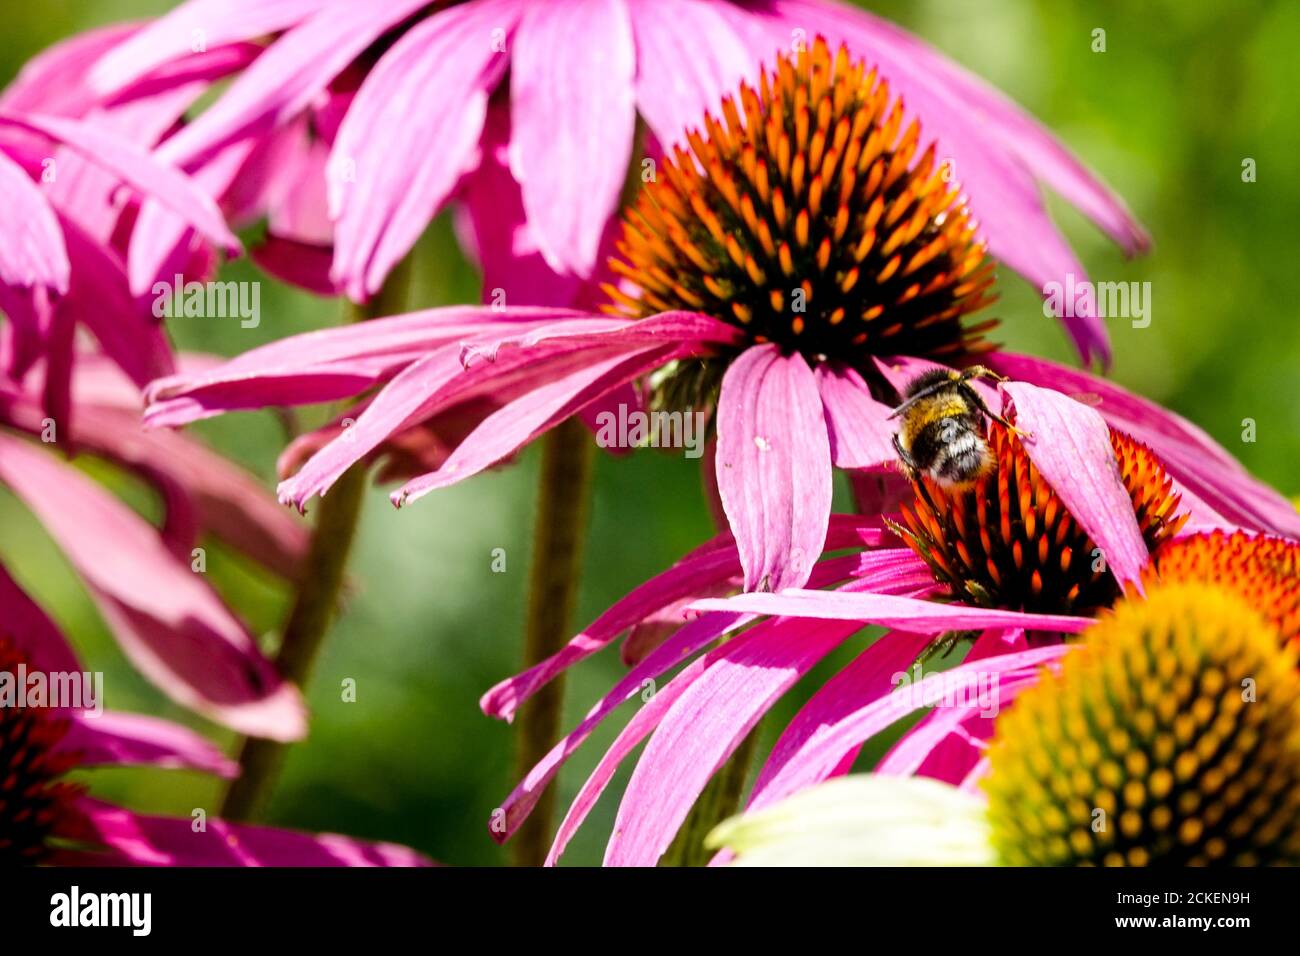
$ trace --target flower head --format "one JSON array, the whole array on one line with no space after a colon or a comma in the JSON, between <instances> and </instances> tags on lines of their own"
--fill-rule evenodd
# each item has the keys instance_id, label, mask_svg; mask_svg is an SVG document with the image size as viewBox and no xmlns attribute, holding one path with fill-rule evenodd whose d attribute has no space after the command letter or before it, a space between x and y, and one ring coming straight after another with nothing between
<instances>
[{"instance_id":1,"label":"flower head","mask_svg":"<svg viewBox=\"0 0 1300 956\"><path fill-rule=\"evenodd\" d=\"M1294 652L1281 652L1276 629L1239 595L1219 588L1188 584L1161 584L1139 601L1126 601L1087 631L1081 649L1065 657L1060 671L1024 693L997 723L986 781L993 843L1002 859L1012 865L1128 864L1224 865L1300 864L1300 681Z\"/></svg>"}]
</instances>

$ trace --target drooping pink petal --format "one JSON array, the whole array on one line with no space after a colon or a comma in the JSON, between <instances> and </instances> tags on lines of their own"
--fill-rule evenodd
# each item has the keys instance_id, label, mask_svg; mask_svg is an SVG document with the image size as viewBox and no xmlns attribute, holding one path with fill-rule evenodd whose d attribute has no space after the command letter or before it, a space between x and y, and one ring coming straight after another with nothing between
<instances>
[{"instance_id":1,"label":"drooping pink petal","mask_svg":"<svg viewBox=\"0 0 1300 956\"><path fill-rule=\"evenodd\" d=\"M510 167L522 190L524 208L543 257L557 271L589 276L593 269L605 224L616 208L627 173L635 123L633 83L636 72L636 56L630 19L623 0L574 0L561 4L534 4L526 7L515 41L511 64L511 119Z\"/></svg>"},{"instance_id":2,"label":"drooping pink petal","mask_svg":"<svg viewBox=\"0 0 1300 956\"><path fill-rule=\"evenodd\" d=\"M80 116L96 104L100 98L85 82L85 75L92 65L107 51L121 43L139 28L136 23L121 23L97 28L76 34L40 52L25 63L15 78L0 94L0 109L16 112L37 112L65 116Z\"/></svg>"},{"instance_id":3,"label":"drooping pink petal","mask_svg":"<svg viewBox=\"0 0 1300 956\"><path fill-rule=\"evenodd\" d=\"M264 134L289 120L311 104L341 71L385 32L425 5L419 0L392 0L383 4L326 4L275 41L208 110L162 145L157 155L183 168L203 162L219 150L237 140Z\"/></svg>"},{"instance_id":4,"label":"drooping pink petal","mask_svg":"<svg viewBox=\"0 0 1300 956\"><path fill-rule=\"evenodd\" d=\"M756 785L749 804L751 811L769 806L783 798L827 778L849 750L893 724L897 720L924 706L924 700L949 694L969 694L994 677L1000 682L1031 674L1040 666L1057 659L1067 652L1067 645L1057 645L985 659L927 676L909 688L910 693L890 693L865 699L851 710L837 705L834 699L826 698L827 720L821 721L814 712L803 718L812 729L778 767L765 771L760 785Z\"/></svg>"},{"instance_id":5,"label":"drooping pink petal","mask_svg":"<svg viewBox=\"0 0 1300 956\"><path fill-rule=\"evenodd\" d=\"M392 844L369 843L338 835L320 835L207 819L205 828L197 833L189 816L175 818L137 814L109 804L83 798L78 807L102 843L134 864L156 866L202 866L225 867L265 866L307 867L365 866L426 866L430 861L408 848Z\"/></svg>"},{"instance_id":6,"label":"drooping pink petal","mask_svg":"<svg viewBox=\"0 0 1300 956\"><path fill-rule=\"evenodd\" d=\"M1123 587L1133 583L1140 591L1140 573L1148 562L1148 552L1133 510L1131 497L1122 480L1106 422L1098 412L1057 391L1021 382L1008 382L1002 387L1014 402L1016 426L1030 435L1021 439L1027 455L1077 522L1099 547L1106 566Z\"/></svg>"},{"instance_id":7,"label":"drooping pink petal","mask_svg":"<svg viewBox=\"0 0 1300 956\"><path fill-rule=\"evenodd\" d=\"M752 616L732 614L714 614L702 616L680 627L676 633L633 668L591 708L578 726L558 742L525 776L501 805L503 816L493 821L492 836L501 843L513 834L527 817L543 792L570 756L605 718L631 697L639 695L647 702L658 693L654 683L661 675L715 641L722 635L752 620Z\"/></svg>"},{"instance_id":8,"label":"drooping pink petal","mask_svg":"<svg viewBox=\"0 0 1300 956\"><path fill-rule=\"evenodd\" d=\"M0 285L21 287L44 286L57 293L66 293L70 278L69 259L57 218L48 201L23 169L11 160L0 150L0 233Z\"/></svg>"},{"instance_id":9,"label":"drooping pink petal","mask_svg":"<svg viewBox=\"0 0 1300 956\"><path fill-rule=\"evenodd\" d=\"M59 749L79 752L81 765L123 765L146 766L168 769L190 769L230 778L239 774L238 764L206 738L178 724L150 716L107 711L96 716L75 711L67 733L59 743Z\"/></svg>"},{"instance_id":10,"label":"drooping pink petal","mask_svg":"<svg viewBox=\"0 0 1300 956\"><path fill-rule=\"evenodd\" d=\"M865 469L893 461L898 457L892 445L893 424L888 420L891 409L872 398L869 388L857 371L847 367L834 367L826 363L819 363L814 372L824 408L832 461L836 467L846 469Z\"/></svg>"},{"instance_id":11,"label":"drooping pink petal","mask_svg":"<svg viewBox=\"0 0 1300 956\"><path fill-rule=\"evenodd\" d=\"M240 732L280 740L296 739L306 732L303 706L296 689L282 681L248 632L198 574L168 551L153 528L91 481L23 441L0 435L0 479L34 512L85 581L126 654L142 672L172 698Z\"/></svg>"},{"instance_id":12,"label":"drooping pink petal","mask_svg":"<svg viewBox=\"0 0 1300 956\"><path fill-rule=\"evenodd\" d=\"M757 77L759 59L750 51L757 43L745 43L747 17L728 16L728 5L698 0L630 0L629 5L637 50L636 103L647 124L665 148L681 142L689 129L700 128L706 111L718 116L722 96L735 93L741 81Z\"/></svg>"},{"instance_id":13,"label":"drooping pink petal","mask_svg":"<svg viewBox=\"0 0 1300 956\"><path fill-rule=\"evenodd\" d=\"M723 378L717 416L716 474L722 502L739 546L747 590L775 590L804 584L823 546L831 504L832 480L829 444L822 402L812 370L797 352L785 357L774 344L750 347L731 363Z\"/></svg>"},{"instance_id":14,"label":"drooping pink petal","mask_svg":"<svg viewBox=\"0 0 1300 956\"><path fill-rule=\"evenodd\" d=\"M406 32L382 57L362 85L341 126L331 154L335 172L329 180L329 209L337 224L333 278L353 299L364 300L379 288L389 271L410 249L476 157L490 93L510 63L505 43L519 15L519 0L488 0L439 10ZM338 174L349 163L356 167L353 178ZM420 122L409 121L418 113Z\"/></svg>"},{"instance_id":15,"label":"drooping pink petal","mask_svg":"<svg viewBox=\"0 0 1300 956\"><path fill-rule=\"evenodd\" d=\"M508 152L510 119L508 106L499 100L489 104L481 146L482 155L477 168L465 178L458 193L457 228L462 247L478 262L483 274L483 301L498 305L573 304L582 282L574 275L557 273L546 264L524 210L521 188L508 168Z\"/></svg>"},{"instance_id":16,"label":"drooping pink petal","mask_svg":"<svg viewBox=\"0 0 1300 956\"><path fill-rule=\"evenodd\" d=\"M682 558L670 568L634 589L608 609L557 653L524 672L498 684L483 695L479 705L486 715L511 720L520 704L561 672L606 646L626 630L672 604L696 597L699 590L705 591L741 573L740 560L731 534L723 533ZM878 547L884 536L879 526L860 516L832 516L827 541L827 550L851 547Z\"/></svg>"},{"instance_id":17,"label":"drooping pink petal","mask_svg":"<svg viewBox=\"0 0 1300 956\"><path fill-rule=\"evenodd\" d=\"M945 604L886 594L837 591L826 592L788 588L779 593L749 593L721 599L704 599L693 603L692 609L700 611L742 611L770 615L802 616L827 620L852 620L921 633L937 634L950 630L983 629L997 627L1024 627L1031 630L1076 633L1092 623L1091 618L1041 614Z\"/></svg>"},{"instance_id":18,"label":"drooping pink petal","mask_svg":"<svg viewBox=\"0 0 1300 956\"><path fill-rule=\"evenodd\" d=\"M805 619L765 621L710 653L704 670L666 712L638 762L622 799L605 856L606 866L653 866L667 849L704 786L772 704L818 661L861 627L857 622L828 624Z\"/></svg>"},{"instance_id":19,"label":"drooping pink petal","mask_svg":"<svg viewBox=\"0 0 1300 956\"><path fill-rule=\"evenodd\" d=\"M112 172L141 195L154 198L179 215L210 239L231 253L239 253L241 245L227 227L214 201L175 168L119 138L90 124L58 117L33 114L0 113L0 127L38 133L62 143L95 162L99 166Z\"/></svg>"},{"instance_id":20,"label":"drooping pink petal","mask_svg":"<svg viewBox=\"0 0 1300 956\"><path fill-rule=\"evenodd\" d=\"M198 41L208 48L257 38L286 30L328 4L332 0L189 0L141 29L129 39L117 45L95 63L89 74L89 82L102 96L120 90L169 61L192 55Z\"/></svg>"},{"instance_id":21,"label":"drooping pink petal","mask_svg":"<svg viewBox=\"0 0 1300 956\"><path fill-rule=\"evenodd\" d=\"M400 506L413 501L436 489L464 480L515 452L538 435L576 413L587 403L605 392L643 375L676 357L673 347L659 347L618 354L593 363L537 389L488 416L452 453L438 471L412 480L390 496L394 503Z\"/></svg>"},{"instance_id":22,"label":"drooping pink petal","mask_svg":"<svg viewBox=\"0 0 1300 956\"><path fill-rule=\"evenodd\" d=\"M908 633L904 631L890 631L882 635L814 693L782 732L756 779L750 804L763 793L789 760L822 728L842 720L865 703L886 695L897 685L897 675L907 672L918 656L933 639L930 635ZM830 767L827 777L847 772L861 745L852 745L841 759Z\"/></svg>"},{"instance_id":23,"label":"drooping pink petal","mask_svg":"<svg viewBox=\"0 0 1300 956\"><path fill-rule=\"evenodd\" d=\"M971 723L970 715L961 708L943 707L931 712L891 748L880 761L874 772L901 775L918 774L925 767L924 775L958 784L980 755L964 726ZM963 662L968 663L992 656L1023 651L1028 648L1023 628L986 630L975 639ZM1005 702L1006 682L1000 684L1000 704Z\"/></svg>"},{"instance_id":24,"label":"drooping pink petal","mask_svg":"<svg viewBox=\"0 0 1300 956\"><path fill-rule=\"evenodd\" d=\"M1114 427L1147 444L1162 459L1171 474L1215 511L1232 521L1253 529L1300 537L1300 515L1283 496L1247 474L1240 463L1202 429L1182 417L1104 379L1048 361L1012 353L995 352L986 357L985 364L1008 377L1057 390L1094 406Z\"/></svg>"},{"instance_id":25,"label":"drooping pink petal","mask_svg":"<svg viewBox=\"0 0 1300 956\"><path fill-rule=\"evenodd\" d=\"M75 653L55 623L47 615L10 576L3 563L0 563L0 618L2 622L0 636L11 641L26 659L32 669L47 672L76 672L81 669Z\"/></svg>"}]
</instances>

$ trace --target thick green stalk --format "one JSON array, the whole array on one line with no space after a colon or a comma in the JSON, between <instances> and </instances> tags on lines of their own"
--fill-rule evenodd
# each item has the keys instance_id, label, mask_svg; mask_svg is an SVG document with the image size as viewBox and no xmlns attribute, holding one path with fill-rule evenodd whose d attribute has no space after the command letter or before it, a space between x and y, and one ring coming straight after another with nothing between
<instances>
[{"instance_id":1,"label":"thick green stalk","mask_svg":"<svg viewBox=\"0 0 1300 956\"><path fill-rule=\"evenodd\" d=\"M281 678L304 689L321 647L338 609L348 559L358 523L369 477L365 463L358 463L343 474L318 504L316 521L309 547L304 574L287 621L275 662ZM250 820L262 815L282 768L289 745L261 738L245 738L239 756L240 773L226 792L220 815L230 820ZM410 275L409 257L392 272L379 294L364 306L349 306L349 321L359 321L400 312L405 306Z\"/></svg>"},{"instance_id":2,"label":"thick green stalk","mask_svg":"<svg viewBox=\"0 0 1300 956\"><path fill-rule=\"evenodd\" d=\"M569 636L582 562L594 451L593 440L580 420L572 418L548 432L544 438L528 604L524 667L531 667L560 650ZM558 736L563 700L564 680L561 674L520 707L516 719L517 733L516 778L521 778L550 750ZM549 846L554 805L554 787L548 787L510 842L512 863L517 866L535 866L543 864Z\"/></svg>"}]
</instances>

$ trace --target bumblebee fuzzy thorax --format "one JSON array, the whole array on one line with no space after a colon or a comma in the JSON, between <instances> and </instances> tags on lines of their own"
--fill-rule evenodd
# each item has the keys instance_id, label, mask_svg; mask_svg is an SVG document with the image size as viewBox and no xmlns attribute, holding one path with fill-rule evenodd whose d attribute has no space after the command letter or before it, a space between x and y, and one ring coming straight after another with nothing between
<instances>
[{"instance_id":1,"label":"bumblebee fuzzy thorax","mask_svg":"<svg viewBox=\"0 0 1300 956\"><path fill-rule=\"evenodd\" d=\"M926 474L947 490L967 489L987 474L994 464L985 436L985 415L978 396L959 374L940 369L921 376L910 385L903 395L907 400L898 413L900 424L896 436L896 449L909 470Z\"/></svg>"},{"instance_id":2,"label":"bumblebee fuzzy thorax","mask_svg":"<svg viewBox=\"0 0 1300 956\"><path fill-rule=\"evenodd\" d=\"M996 322L966 326L963 317L991 301L992 268L948 168L936 162L935 147L919 151L920 124L905 122L901 101L891 98L888 85L841 49L834 55L821 39L795 56L778 55L774 69L763 71L757 89L746 85L722 103L720 120L711 117L665 160L626 215L612 268L623 280L623 288L606 287L612 313L637 318L675 309L703 312L744 329L752 343L773 343L808 357L836 359L862 367L870 356L908 355L950 360L988 348L980 336Z\"/></svg>"}]
</instances>

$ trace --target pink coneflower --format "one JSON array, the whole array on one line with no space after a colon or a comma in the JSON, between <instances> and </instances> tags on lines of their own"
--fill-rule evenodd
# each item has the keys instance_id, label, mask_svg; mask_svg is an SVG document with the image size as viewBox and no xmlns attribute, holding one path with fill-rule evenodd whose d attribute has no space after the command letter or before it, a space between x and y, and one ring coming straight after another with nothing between
<instances>
[{"instance_id":1,"label":"pink coneflower","mask_svg":"<svg viewBox=\"0 0 1300 956\"><path fill-rule=\"evenodd\" d=\"M161 719L102 710L103 702L54 700L51 687L85 687L83 668L60 632L35 603L6 579L0 580L0 677L8 697L0 708L0 866L26 865L319 866L425 866L428 861L410 849L392 844L372 844L337 835L316 835L209 820L198 826L195 818L142 815L89 796L84 783L68 779L70 772L101 766L142 766L193 770L231 777L238 768L207 740L185 728Z\"/></svg>"},{"instance_id":2,"label":"pink coneflower","mask_svg":"<svg viewBox=\"0 0 1300 956\"><path fill-rule=\"evenodd\" d=\"M908 671L944 633L975 632L965 664L930 679L967 692L981 679L997 678L1002 704L1036 680L1039 666L1063 654L1062 636L1079 632L1126 587L1138 587L1154 553L1178 546L1180 530L1213 526L1198 504L1181 501L1176 485L1147 448L1108 428L1094 410L1022 384L1014 385L1016 426L1041 434L1046 415L1058 415L1079 443L1022 440L993 428L994 466L974 488L947 491L925 479L919 486L910 532L894 521L903 538L891 538L876 519L836 519L826 551L865 546L865 552L825 557L815 565L809 589L690 600L739 583L740 560L733 543L723 538L693 553L610 609L554 657L491 690L483 699L484 712L510 719L520 704L554 676L608 644L626 629L683 605L700 613L649 652L528 775L506 800L494 836L508 838L568 757L608 714L672 668L682 668L640 707L601 760L568 811L549 857L554 863L624 758L649 736L621 805L605 860L617 864L653 864L665 850L700 792L773 703L826 655L867 624L891 629L813 695L781 735L755 783L749 803L755 810L848 769L863 742L925 704L923 694L893 694L897 675ZM881 772L918 772L961 783L974 769L981 755L974 743L992 726L982 704L935 710L886 757ZM928 534L932 520L945 528L942 540Z\"/></svg>"},{"instance_id":3,"label":"pink coneflower","mask_svg":"<svg viewBox=\"0 0 1300 956\"><path fill-rule=\"evenodd\" d=\"M802 585L824 543L831 500L832 468L879 469L895 462L889 404L911 378L937 363L966 365L976 359L1010 377L1092 396L1107 422L1151 446L1189 493L1236 525L1300 532L1300 516L1280 497L1251 479L1226 452L1185 421L1084 373L995 350L982 336L993 323L970 324L965 316L985 303L991 278L966 210L882 82L820 42L796 60L782 57L756 90L748 86L675 155L625 218L625 240L613 267L627 281L609 292L613 317L553 310L448 308L299 336L252 351L207 374L172 377L150 386L148 421L169 426L234 409L337 399L378 388L344 434L324 445L280 489L281 499L299 506L328 489L349 466L415 425L472 419L474 426L437 469L408 482L392 497L399 505L488 468L585 407L655 372L652 400L671 408L715 409L717 488L741 553L747 590ZM1051 415L1041 423L1045 440L1073 442ZM988 388L986 399L996 410L1001 398Z\"/></svg>"},{"instance_id":4,"label":"pink coneflower","mask_svg":"<svg viewBox=\"0 0 1300 956\"><path fill-rule=\"evenodd\" d=\"M67 388L77 328L86 327L104 351L140 384L174 369L167 344L146 304L132 301L122 260L110 243L112 222L103 219L124 184L135 198L157 205L222 249L236 252L240 247L213 200L180 172L139 149L129 132L41 109L46 105L69 108L70 100L59 99L67 80L46 74L39 64L0 97L0 217L0 306L9 318L0 329L0 372L19 382L43 359L45 405L54 418L65 421L69 410Z\"/></svg>"},{"instance_id":5,"label":"pink coneflower","mask_svg":"<svg viewBox=\"0 0 1300 956\"><path fill-rule=\"evenodd\" d=\"M138 397L132 384L104 360L82 360L73 383L75 426L48 419L35 394L0 386L0 482L30 509L76 571L128 658L144 675L177 702L243 733L283 740L299 739L307 728L298 689L283 681L259 649L255 637L205 580L207 551L196 551L207 533L291 581L305 573L306 532L260 488L256 479L185 436L141 431L137 418ZM156 528L104 488L67 463L59 453L73 448L129 469L155 491L163 509L161 528ZM9 589L17 586L2 567L0 578Z\"/></svg>"},{"instance_id":6,"label":"pink coneflower","mask_svg":"<svg viewBox=\"0 0 1300 956\"><path fill-rule=\"evenodd\" d=\"M1147 238L1122 204L1029 116L998 93L906 32L860 11L823 0L767 0L751 3L698 0L486 0L430 4L425 0L367 4L253 2L241 4L237 15L210 0L191 0L126 41L95 65L90 80L102 94L116 92L163 65L190 55L197 35L212 49L274 34L273 40L219 102L161 147L159 155L187 169L233 144L295 121L351 72L362 77L330 150L329 207L335 225L334 278L356 300L372 295L446 202L466 199L474 244L489 275L507 276L502 263L518 265L548 287L541 291L518 277L506 287L514 303L562 304L564 290L531 266L540 259L555 273L589 277L602 259L602 239L628 173L638 115L664 148L681 142L683 132L777 49L797 48L819 34L868 58L927 123L942 156L951 158L972 199L993 253L1038 286L1083 270L1045 212L1038 181L1051 185L1130 252L1145 248ZM1104 328L1093 318L1081 318L1070 329L1085 359L1107 354Z\"/></svg>"}]
</instances>

